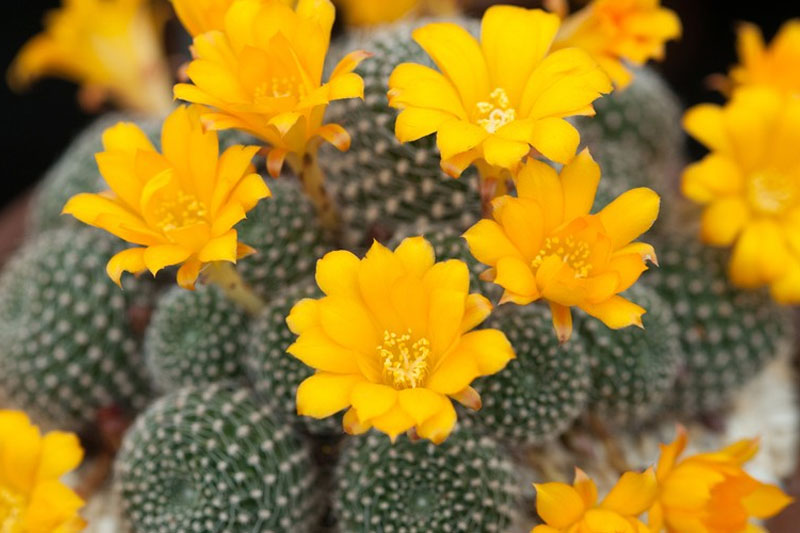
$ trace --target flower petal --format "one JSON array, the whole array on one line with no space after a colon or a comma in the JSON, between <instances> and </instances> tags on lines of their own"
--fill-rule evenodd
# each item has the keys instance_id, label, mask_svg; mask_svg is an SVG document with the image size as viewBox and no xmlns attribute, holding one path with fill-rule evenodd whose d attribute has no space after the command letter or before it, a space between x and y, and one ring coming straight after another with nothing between
<instances>
[{"instance_id":1,"label":"flower petal","mask_svg":"<svg viewBox=\"0 0 800 533\"><path fill-rule=\"evenodd\" d=\"M500 225L493 220L483 219L471 227L464 235L473 256L482 263L491 266L495 266L500 259L507 256L516 257L522 260L523 256L510 240Z\"/></svg>"},{"instance_id":2,"label":"flower petal","mask_svg":"<svg viewBox=\"0 0 800 533\"><path fill-rule=\"evenodd\" d=\"M601 504L601 508L612 511L624 516L637 516L651 507L658 494L658 485L654 471L651 467L643 473L629 472L624 473L617 483L611 490Z\"/></svg>"},{"instance_id":3,"label":"flower petal","mask_svg":"<svg viewBox=\"0 0 800 533\"><path fill-rule=\"evenodd\" d=\"M340 374L358 374L360 370L357 362L359 354L336 343L325 334L321 327L317 326L304 331L295 342L288 347L286 351L307 365L317 370Z\"/></svg>"},{"instance_id":4,"label":"flower petal","mask_svg":"<svg viewBox=\"0 0 800 533\"><path fill-rule=\"evenodd\" d=\"M144 260L144 248L131 248L122 251L114 255L109 261L106 267L106 271L109 277L121 288L121 277L124 272L128 272L138 274L147 270Z\"/></svg>"},{"instance_id":5,"label":"flower petal","mask_svg":"<svg viewBox=\"0 0 800 533\"><path fill-rule=\"evenodd\" d=\"M641 317L647 310L631 302L620 296L616 295L603 302L592 304L585 303L579 307L592 316L599 319L607 326L612 329L619 329L633 325L642 327Z\"/></svg>"},{"instance_id":6,"label":"flower petal","mask_svg":"<svg viewBox=\"0 0 800 533\"><path fill-rule=\"evenodd\" d=\"M413 38L428 54L437 66L459 92L464 109L470 110L475 108L476 104L490 92L488 69L482 51L476 40L461 26L451 23L432 23L417 29L412 34Z\"/></svg>"},{"instance_id":7,"label":"flower petal","mask_svg":"<svg viewBox=\"0 0 800 533\"><path fill-rule=\"evenodd\" d=\"M435 262L435 253L433 248L429 242L422 237L410 237L403 240L395 250L395 254L400 260L404 266L407 273L421 279L428 270L432 267Z\"/></svg>"},{"instance_id":8,"label":"flower petal","mask_svg":"<svg viewBox=\"0 0 800 533\"><path fill-rule=\"evenodd\" d=\"M441 410L446 408L445 403L451 403L446 397L425 388L411 388L399 391L398 396L399 405L414 421L417 426L421 425L426 421L440 412Z\"/></svg>"},{"instance_id":9,"label":"flower petal","mask_svg":"<svg viewBox=\"0 0 800 533\"><path fill-rule=\"evenodd\" d=\"M356 299L361 298L358 282L358 273L360 262L359 258L350 252L343 250L339 250L328 253L316 262L316 281L320 289L328 296L339 296Z\"/></svg>"},{"instance_id":10,"label":"flower petal","mask_svg":"<svg viewBox=\"0 0 800 533\"><path fill-rule=\"evenodd\" d=\"M443 408L436 414L417 427L417 433L419 437L429 440L438 445L445 441L452 431L456 423L457 415L452 403L448 400L443 403Z\"/></svg>"},{"instance_id":11,"label":"flower petal","mask_svg":"<svg viewBox=\"0 0 800 533\"><path fill-rule=\"evenodd\" d=\"M398 403L398 392L393 388L386 385L363 382L358 384L353 388L350 399L353 408L356 412L358 421L363 424L390 411Z\"/></svg>"},{"instance_id":12,"label":"flower petal","mask_svg":"<svg viewBox=\"0 0 800 533\"><path fill-rule=\"evenodd\" d=\"M594 160L586 148L562 169L560 176L564 199L564 220L571 220L589 213L594 203L597 189L601 176L601 171L599 166Z\"/></svg>"},{"instance_id":13,"label":"flower petal","mask_svg":"<svg viewBox=\"0 0 800 533\"><path fill-rule=\"evenodd\" d=\"M319 419L330 416L350 406L350 398L354 386L364 380L360 375L344 375L319 372L300 383L297 392L297 413L302 416L308 416Z\"/></svg>"},{"instance_id":14,"label":"flower petal","mask_svg":"<svg viewBox=\"0 0 800 533\"><path fill-rule=\"evenodd\" d=\"M730 246L747 223L750 216L750 208L743 198L737 197L726 197L713 202L704 212L702 218L701 235L704 242L716 246Z\"/></svg>"},{"instance_id":15,"label":"flower petal","mask_svg":"<svg viewBox=\"0 0 800 533\"><path fill-rule=\"evenodd\" d=\"M647 188L637 188L626 192L614 200L599 213L600 219L612 243L612 248L616 250L628 244L650 229L658 217L660 206L660 198L655 192Z\"/></svg>"},{"instance_id":16,"label":"flower petal","mask_svg":"<svg viewBox=\"0 0 800 533\"><path fill-rule=\"evenodd\" d=\"M550 482L552 483L534 484L536 491L536 507L538 515L550 526L560 530L565 530L578 521L583 515L586 510L580 493L572 486L561 483Z\"/></svg>"}]
</instances>

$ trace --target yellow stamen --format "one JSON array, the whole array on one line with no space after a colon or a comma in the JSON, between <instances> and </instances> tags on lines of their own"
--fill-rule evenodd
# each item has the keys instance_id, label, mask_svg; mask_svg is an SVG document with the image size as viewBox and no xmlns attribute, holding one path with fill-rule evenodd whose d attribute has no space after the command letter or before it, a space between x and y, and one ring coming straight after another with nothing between
<instances>
[{"instance_id":1,"label":"yellow stamen","mask_svg":"<svg viewBox=\"0 0 800 533\"><path fill-rule=\"evenodd\" d=\"M21 530L22 515L25 505L23 498L4 487L0 486L0 531L13 533Z\"/></svg>"},{"instance_id":2,"label":"yellow stamen","mask_svg":"<svg viewBox=\"0 0 800 533\"><path fill-rule=\"evenodd\" d=\"M569 236L564 239L557 237L549 237L545 239L544 245L532 263L533 268L538 268L548 256L554 255L558 257L575 271L575 278L586 278L592 269L592 265L588 260L591 252L591 248L586 242L578 240L571 236Z\"/></svg>"},{"instance_id":3,"label":"yellow stamen","mask_svg":"<svg viewBox=\"0 0 800 533\"><path fill-rule=\"evenodd\" d=\"M505 90L501 88L496 88L491 92L489 101L483 101L476 104L478 115L477 124L484 128L488 132L493 134L501 128L516 119L516 110L510 106L510 101Z\"/></svg>"},{"instance_id":4,"label":"yellow stamen","mask_svg":"<svg viewBox=\"0 0 800 533\"><path fill-rule=\"evenodd\" d=\"M796 204L798 199L798 187L786 174L769 170L754 173L748 183L748 196L753 207L758 211L769 214L777 214Z\"/></svg>"},{"instance_id":5,"label":"yellow stamen","mask_svg":"<svg viewBox=\"0 0 800 533\"><path fill-rule=\"evenodd\" d=\"M156 214L159 218L157 225L162 231L167 231L189 226L205 220L208 214L207 207L196 196L179 191L176 196L164 200L159 207Z\"/></svg>"},{"instance_id":6,"label":"yellow stamen","mask_svg":"<svg viewBox=\"0 0 800 533\"><path fill-rule=\"evenodd\" d=\"M398 389L415 388L421 385L428 374L428 370L430 350L430 342L424 336L411 344L411 331L401 335L386 330L384 334L383 344L377 347L378 353L382 361L384 378L389 385Z\"/></svg>"}]
</instances>

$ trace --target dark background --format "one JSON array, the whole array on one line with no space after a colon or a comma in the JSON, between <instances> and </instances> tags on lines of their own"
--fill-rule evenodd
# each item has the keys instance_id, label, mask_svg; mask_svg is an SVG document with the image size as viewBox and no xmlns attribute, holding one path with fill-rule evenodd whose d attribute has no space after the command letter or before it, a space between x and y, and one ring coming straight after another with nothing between
<instances>
[{"instance_id":1,"label":"dark background","mask_svg":"<svg viewBox=\"0 0 800 533\"><path fill-rule=\"evenodd\" d=\"M0 140L3 156L0 160L0 174L2 178L1 207L32 186L66 146L69 141L92 118L77 107L75 86L66 81L46 79L35 84L27 93L13 94L4 82L0 84L0 106L3 126L0 130ZM704 79L708 74L725 71L735 60L734 29L738 21L747 20L759 24L767 36L772 36L783 20L800 15L800 3L795 0L781 1L743 2L739 3L722 0L664 0L664 4L680 13L684 26L684 37L680 42L669 44L667 61L657 66L665 75L687 105L720 98L704 86ZM0 68L5 72L16 52L25 41L40 30L42 13L59 4L58 0L18 0L4 3L0 47ZM533 4L537 2L508 2ZM475 2L482 5L490 2Z\"/></svg>"}]
</instances>

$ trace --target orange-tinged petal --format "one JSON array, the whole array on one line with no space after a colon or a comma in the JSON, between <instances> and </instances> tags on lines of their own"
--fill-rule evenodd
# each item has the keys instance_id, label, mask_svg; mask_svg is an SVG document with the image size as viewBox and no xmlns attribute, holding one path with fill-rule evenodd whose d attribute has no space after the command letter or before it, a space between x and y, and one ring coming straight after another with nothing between
<instances>
[{"instance_id":1,"label":"orange-tinged petal","mask_svg":"<svg viewBox=\"0 0 800 533\"><path fill-rule=\"evenodd\" d=\"M496 207L494 215L496 220L501 223L506 234L528 263L534 259L542 247L545 228L545 213L539 202L526 198L513 198L505 197L501 208Z\"/></svg>"},{"instance_id":2,"label":"orange-tinged petal","mask_svg":"<svg viewBox=\"0 0 800 533\"><path fill-rule=\"evenodd\" d=\"M350 406L350 397L355 385L363 381L363 377L359 375L344 375L319 372L300 383L297 392L297 411L299 415L321 419L332 415Z\"/></svg>"},{"instance_id":3,"label":"orange-tinged petal","mask_svg":"<svg viewBox=\"0 0 800 533\"><path fill-rule=\"evenodd\" d=\"M534 484L536 491L536 507L538 515L549 525L560 530L568 528L578 521L584 515L585 507L580 493L572 486L561 483L550 482L552 483Z\"/></svg>"},{"instance_id":4,"label":"orange-tinged petal","mask_svg":"<svg viewBox=\"0 0 800 533\"><path fill-rule=\"evenodd\" d=\"M551 301L549 302L552 316L552 320L556 335L560 343L563 344L567 342L571 337L573 329L572 315L570 308Z\"/></svg>"},{"instance_id":5,"label":"orange-tinged petal","mask_svg":"<svg viewBox=\"0 0 800 533\"><path fill-rule=\"evenodd\" d=\"M335 147L338 151L345 151L349 150L351 143L351 138L348 132L341 126L337 124L330 123L323 126L317 130L316 134Z\"/></svg>"},{"instance_id":6,"label":"orange-tinged petal","mask_svg":"<svg viewBox=\"0 0 800 533\"><path fill-rule=\"evenodd\" d=\"M109 261L106 268L107 275L119 286L122 287L121 282L121 277L124 272L128 272L138 274L148 269L144 260L145 248L131 248L122 251L114 255Z\"/></svg>"},{"instance_id":7,"label":"orange-tinged petal","mask_svg":"<svg viewBox=\"0 0 800 533\"><path fill-rule=\"evenodd\" d=\"M382 415L370 420L374 428L388 435L393 443L399 435L414 427L414 421L399 405L395 405L391 410Z\"/></svg>"},{"instance_id":8,"label":"orange-tinged petal","mask_svg":"<svg viewBox=\"0 0 800 533\"><path fill-rule=\"evenodd\" d=\"M181 246L166 244L164 245L152 246L145 249L143 253L143 257L144 263L150 272L155 275L165 267L179 264L187 260L192 253Z\"/></svg>"},{"instance_id":9,"label":"orange-tinged petal","mask_svg":"<svg viewBox=\"0 0 800 533\"><path fill-rule=\"evenodd\" d=\"M641 317L647 310L631 302L620 296L616 295L603 302L592 304L583 304L579 307L589 314L599 319L611 329L619 329L633 325L642 327Z\"/></svg>"},{"instance_id":10,"label":"orange-tinged petal","mask_svg":"<svg viewBox=\"0 0 800 533\"><path fill-rule=\"evenodd\" d=\"M659 481L663 481L670 473L673 469L679 457L686 448L688 441L688 434L686 430L682 425L678 425L676 430L677 432L675 440L669 444L660 444L660 456L656 468L656 476Z\"/></svg>"},{"instance_id":11,"label":"orange-tinged petal","mask_svg":"<svg viewBox=\"0 0 800 533\"><path fill-rule=\"evenodd\" d=\"M471 352L454 350L439 361L426 382L425 387L435 392L446 395L457 394L471 384L474 379L481 375L477 359Z\"/></svg>"},{"instance_id":12,"label":"orange-tinged petal","mask_svg":"<svg viewBox=\"0 0 800 533\"><path fill-rule=\"evenodd\" d=\"M354 387L351 394L350 399L353 408L356 412L358 420L362 424L387 413L398 403L398 391L389 386L380 384L361 382Z\"/></svg>"},{"instance_id":13,"label":"orange-tinged petal","mask_svg":"<svg viewBox=\"0 0 800 533\"><path fill-rule=\"evenodd\" d=\"M35 485L42 444L41 435L38 428L32 425L24 413L12 411L0 411L0 428L3 436L12 434L14 438L4 438L0 450L0 465L2 469L4 480L4 486L16 493L29 494Z\"/></svg>"},{"instance_id":14,"label":"orange-tinged petal","mask_svg":"<svg viewBox=\"0 0 800 533\"><path fill-rule=\"evenodd\" d=\"M346 433L352 435L360 435L367 432L372 427L370 423L363 423L359 422L356 412L353 408L348 409L343 417L343 428Z\"/></svg>"},{"instance_id":15,"label":"orange-tinged petal","mask_svg":"<svg viewBox=\"0 0 800 533\"><path fill-rule=\"evenodd\" d=\"M486 265L495 266L500 259L508 256L517 257L523 260L523 256L510 240L500 225L493 220L483 219L470 228L464 235L472 254L477 260Z\"/></svg>"},{"instance_id":16,"label":"orange-tinged petal","mask_svg":"<svg viewBox=\"0 0 800 533\"><path fill-rule=\"evenodd\" d=\"M432 23L417 29L412 34L414 40L427 52L442 73L449 79L460 94L464 109L472 109L491 91L489 76L483 53L478 43L464 28L452 23Z\"/></svg>"},{"instance_id":17,"label":"orange-tinged petal","mask_svg":"<svg viewBox=\"0 0 800 533\"><path fill-rule=\"evenodd\" d=\"M594 507L597 501L598 496L598 492L596 484L584 471L579 468L576 468L575 476L573 486L580 496L583 501L586 508Z\"/></svg>"},{"instance_id":18,"label":"orange-tinged petal","mask_svg":"<svg viewBox=\"0 0 800 533\"><path fill-rule=\"evenodd\" d=\"M443 408L436 414L417 427L416 431L418 436L422 438L427 439L438 445L445 441L452 431L456 423L457 415L452 403L448 400L443 403Z\"/></svg>"},{"instance_id":19,"label":"orange-tinged petal","mask_svg":"<svg viewBox=\"0 0 800 533\"><path fill-rule=\"evenodd\" d=\"M359 98L363 99L364 95L364 81L362 77L354 72L333 77L327 85L329 93L327 98L330 101L353 98Z\"/></svg>"},{"instance_id":20,"label":"orange-tinged petal","mask_svg":"<svg viewBox=\"0 0 800 533\"><path fill-rule=\"evenodd\" d=\"M316 281L320 289L328 296L341 296L360 300L360 291L358 283L358 275L360 259L350 252L340 250L327 253L324 257L317 261L316 272Z\"/></svg>"},{"instance_id":21,"label":"orange-tinged petal","mask_svg":"<svg viewBox=\"0 0 800 533\"><path fill-rule=\"evenodd\" d=\"M600 505L603 509L610 510L625 516L637 516L651 507L658 494L658 483L652 467L643 473L631 472L625 472Z\"/></svg>"},{"instance_id":22,"label":"orange-tinged petal","mask_svg":"<svg viewBox=\"0 0 800 533\"><path fill-rule=\"evenodd\" d=\"M613 249L618 249L628 244L650 229L659 215L660 203L660 198L655 192L647 188L637 188L626 192L614 200L599 213L600 219L612 243Z\"/></svg>"},{"instance_id":23,"label":"orange-tinged petal","mask_svg":"<svg viewBox=\"0 0 800 533\"><path fill-rule=\"evenodd\" d=\"M463 406L475 411L481 410L482 405L482 401L478 392L473 387L467 387L460 392L450 395L451 398L459 402Z\"/></svg>"},{"instance_id":24,"label":"orange-tinged petal","mask_svg":"<svg viewBox=\"0 0 800 533\"><path fill-rule=\"evenodd\" d=\"M477 293L473 293L468 296L466 301L464 314L461 325L460 332L465 333L475 328L486 320L491 313L493 307L490 301L485 297Z\"/></svg>"},{"instance_id":25,"label":"orange-tinged petal","mask_svg":"<svg viewBox=\"0 0 800 533\"><path fill-rule=\"evenodd\" d=\"M205 263L207 262L222 261L235 263L237 259L237 231L232 229L226 233L218 237L216 237L208 241L199 252L197 256L200 261Z\"/></svg>"},{"instance_id":26,"label":"orange-tinged petal","mask_svg":"<svg viewBox=\"0 0 800 533\"><path fill-rule=\"evenodd\" d=\"M607 266L608 270L614 272L617 277L617 282L614 291L616 293L624 292L632 286L640 277L643 272L647 270L647 266L639 253L633 253L631 254L616 254L609 262Z\"/></svg>"},{"instance_id":27,"label":"orange-tinged petal","mask_svg":"<svg viewBox=\"0 0 800 533\"><path fill-rule=\"evenodd\" d=\"M222 235L230 232L231 229L237 224L246 218L245 210L239 203L229 203L223 207L214 219L211 231L213 235Z\"/></svg>"},{"instance_id":28,"label":"orange-tinged petal","mask_svg":"<svg viewBox=\"0 0 800 533\"><path fill-rule=\"evenodd\" d=\"M201 268L204 265L195 257L191 257L178 269L177 276L177 284L187 290L194 290L196 281L199 276Z\"/></svg>"},{"instance_id":29,"label":"orange-tinged petal","mask_svg":"<svg viewBox=\"0 0 800 533\"><path fill-rule=\"evenodd\" d=\"M755 491L746 496L742 501L742 503L748 514L759 519L768 519L780 513L785 508L795 500L783 492L779 487L761 483Z\"/></svg>"},{"instance_id":30,"label":"orange-tinged petal","mask_svg":"<svg viewBox=\"0 0 800 533\"><path fill-rule=\"evenodd\" d=\"M317 326L305 330L292 345L288 347L286 351L307 365L317 370L341 374L358 374L360 370L357 362L359 354L336 343L325 334L321 327Z\"/></svg>"},{"instance_id":31,"label":"orange-tinged petal","mask_svg":"<svg viewBox=\"0 0 800 533\"><path fill-rule=\"evenodd\" d=\"M619 249L612 254L612 258L632 254L639 255L643 261L648 261L658 266L658 259L655 250L652 245L640 242L634 242Z\"/></svg>"},{"instance_id":32,"label":"orange-tinged petal","mask_svg":"<svg viewBox=\"0 0 800 533\"><path fill-rule=\"evenodd\" d=\"M395 282L390 292L390 302L403 325L402 331L422 332L426 331L429 318L429 296L421 279L411 275L406 275Z\"/></svg>"},{"instance_id":33,"label":"orange-tinged petal","mask_svg":"<svg viewBox=\"0 0 800 533\"><path fill-rule=\"evenodd\" d=\"M556 172L550 165L534 159L529 159L518 175L515 181L520 198L528 199L537 202L541 207L544 217L544 235L548 234L564 222L564 196L561 182Z\"/></svg>"},{"instance_id":34,"label":"orange-tinged petal","mask_svg":"<svg viewBox=\"0 0 800 533\"><path fill-rule=\"evenodd\" d=\"M496 276L494 282L509 291L518 295L525 296L534 300L539 297L539 292L536 284L536 280L528 264L516 257L508 256L502 258L497 262L496 269Z\"/></svg>"},{"instance_id":35,"label":"orange-tinged petal","mask_svg":"<svg viewBox=\"0 0 800 533\"><path fill-rule=\"evenodd\" d=\"M412 388L399 391L397 396L400 407L413 419L416 426L422 425L423 423L437 414L447 406L450 402L446 397L425 388Z\"/></svg>"},{"instance_id":36,"label":"orange-tinged petal","mask_svg":"<svg viewBox=\"0 0 800 533\"><path fill-rule=\"evenodd\" d=\"M267 169L271 177L278 178L282 171L283 165L288 154L288 150L280 148L274 148L269 151L267 157Z\"/></svg>"},{"instance_id":37,"label":"orange-tinged petal","mask_svg":"<svg viewBox=\"0 0 800 533\"><path fill-rule=\"evenodd\" d=\"M342 58L336 66L331 74L331 79L351 72L355 70L363 60L367 59L373 55L372 53L362 50L357 50L348 53L344 58Z\"/></svg>"},{"instance_id":38,"label":"orange-tinged petal","mask_svg":"<svg viewBox=\"0 0 800 533\"><path fill-rule=\"evenodd\" d=\"M402 331L403 324L391 303L391 288L395 281L402 277L405 271L401 261L394 253L376 241L372 246L360 264L358 276L361 294L378 327L396 332ZM371 347L374 348L378 343L374 342Z\"/></svg>"}]
</instances>

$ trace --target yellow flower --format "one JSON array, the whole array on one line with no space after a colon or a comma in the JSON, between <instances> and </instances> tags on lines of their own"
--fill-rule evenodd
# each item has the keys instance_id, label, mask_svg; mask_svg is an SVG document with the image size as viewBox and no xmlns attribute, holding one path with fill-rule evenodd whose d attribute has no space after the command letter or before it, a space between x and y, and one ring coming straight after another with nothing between
<instances>
[{"instance_id":1,"label":"yellow flower","mask_svg":"<svg viewBox=\"0 0 800 533\"><path fill-rule=\"evenodd\" d=\"M636 282L646 268L646 260L657 261L651 245L632 241L648 230L658 216L660 199L651 189L641 188L628 191L596 214L589 214L600 178L600 168L585 149L559 175L547 164L530 158L517 176L518 198L503 196L493 201L493 219L481 220L464 234L472 253L477 260L491 267L482 276L505 288L502 301L525 305L542 298L550 302L556 331L562 343L570 337L572 326L570 307L577 306L614 329L641 324L642 308L618 295Z\"/></svg>"},{"instance_id":2,"label":"yellow flower","mask_svg":"<svg viewBox=\"0 0 800 533\"><path fill-rule=\"evenodd\" d=\"M271 175L278 176L287 154L294 154L299 157L316 150L312 143L321 138L342 150L349 148L350 138L347 132L337 124L323 124L323 117L327 104L333 100L363 97L363 80L353 71L368 54L359 51L348 54L335 68L328 83L322 83L323 66L328 47L335 11L329 0L299 0L296 11L276 1L240 0L232 5L225 17L223 31L211 31L195 38L193 49L195 60L189 65L187 73L193 84L177 84L174 91L176 97L187 101L211 106L218 111L205 113L203 119L208 127L218 130L234 128L246 131L268 143L273 147L268 156L268 167Z\"/></svg>"},{"instance_id":3,"label":"yellow flower","mask_svg":"<svg viewBox=\"0 0 800 533\"><path fill-rule=\"evenodd\" d=\"M680 19L672 10L660 7L660 0L595 0L586 7L566 18L556 39L555 48L578 47L588 52L605 70L620 89L626 86L632 81L632 74L625 65L625 61L638 65L642 65L651 59L663 60L666 41L680 37L682 32Z\"/></svg>"},{"instance_id":4,"label":"yellow flower","mask_svg":"<svg viewBox=\"0 0 800 533\"><path fill-rule=\"evenodd\" d=\"M745 288L754 288L769 284L775 299L784 303L800 303L800 150L800 100L763 87L740 88L726 106L703 104L690 109L684 117L684 126L688 132L712 151L703 160L688 167L683 174L682 191L688 198L707 206L702 219L702 240L714 246L734 246L730 267L730 277L735 285Z\"/></svg>"},{"instance_id":5,"label":"yellow flower","mask_svg":"<svg viewBox=\"0 0 800 533\"><path fill-rule=\"evenodd\" d=\"M758 452L758 439L743 440L716 452L705 453L679 459L687 444L687 436L684 428L679 428L678 436L671 445L661 445L661 455L656 471L659 487L659 495L649 514L649 523L654 532L664 529L669 533L706 532L711 533L748 533L765 532L762 528L750 523L750 518L765 519L776 515L792 501L780 488L757 481L744 471L742 466Z\"/></svg>"},{"instance_id":6,"label":"yellow flower","mask_svg":"<svg viewBox=\"0 0 800 533\"><path fill-rule=\"evenodd\" d=\"M496 6L489 9L483 18L480 44L464 29L452 23L433 23L414 31L413 38L431 57L441 72L418 64L406 63L399 65L390 76L389 105L402 110L396 120L396 135L401 142L410 142L436 132L444 171L457 178L470 164L477 161L485 178L499 179L504 170L516 169L533 147L552 160L565 163L574 158L579 142L579 133L563 117L594 114L592 102L612 89L609 78L587 53L575 48L548 53L559 26L558 16L540 11L508 6Z\"/></svg>"},{"instance_id":7,"label":"yellow flower","mask_svg":"<svg viewBox=\"0 0 800 533\"><path fill-rule=\"evenodd\" d=\"M345 432L359 434L373 427L393 438L414 427L418 436L439 443L446 439L457 420L451 398L473 409L480 408L480 397L469 385L475 378L499 372L515 354L503 332L493 329L470 331L486 319L492 308L488 300L479 294L469 294L469 274L465 262L453 260L436 263L432 246L422 236L405 239L394 252L375 242L363 260L346 251L331 252L317 263L316 281L326 296L318 300L306 299L295 304L287 320L290 329L300 337L287 351L317 371L300 385L297 392L297 408L300 415L323 418L348 408L343 420Z\"/></svg>"},{"instance_id":8,"label":"yellow flower","mask_svg":"<svg viewBox=\"0 0 800 533\"><path fill-rule=\"evenodd\" d=\"M394 0L390 2L370 0L340 0L336 3L341 6L348 26L372 26L392 22L414 14L445 15L452 14L457 11L457 0Z\"/></svg>"},{"instance_id":9,"label":"yellow flower","mask_svg":"<svg viewBox=\"0 0 800 533\"><path fill-rule=\"evenodd\" d=\"M576 476L572 486L562 483L535 484L537 513L546 524L537 526L530 533L650 533L649 529L636 517L652 506L657 494L656 476L650 468L645 473L626 472L601 503L597 503L598 496L596 484L581 469L576 469Z\"/></svg>"},{"instance_id":10,"label":"yellow flower","mask_svg":"<svg viewBox=\"0 0 800 533\"><path fill-rule=\"evenodd\" d=\"M78 439L74 434L54 431L42 436L38 428L32 424L23 412L0 410L0 530L9 533L75 533L82 530L86 524L77 513L84 504L83 500L58 479L75 468L82 462L83 452Z\"/></svg>"},{"instance_id":11,"label":"yellow flower","mask_svg":"<svg viewBox=\"0 0 800 533\"><path fill-rule=\"evenodd\" d=\"M49 13L45 20L45 30L25 44L9 70L9 82L12 87L21 89L40 77L51 75L72 79L81 85L84 104L96 106L107 93L120 106L154 114L166 113L172 106L170 91L171 82L159 39L159 28L145 0L64 0L64 7Z\"/></svg>"},{"instance_id":12,"label":"yellow flower","mask_svg":"<svg viewBox=\"0 0 800 533\"><path fill-rule=\"evenodd\" d=\"M203 130L198 107L182 107L175 110L164 123L162 134L162 154L156 151L143 132L135 124L121 123L107 130L103 137L104 151L96 155L100 171L111 190L100 194L81 193L70 199L63 211L90 225L101 228L139 247L130 248L115 255L107 265L107 273L118 285L123 271L138 273L148 269L154 274L166 266L182 264L177 275L178 283L185 288L193 288L203 264L222 261L233 263L253 250L237 241L237 232L233 228L258 201L270 195L270 191L250 163L259 147L232 146L219 156L217 133Z\"/></svg>"},{"instance_id":13,"label":"yellow flower","mask_svg":"<svg viewBox=\"0 0 800 533\"><path fill-rule=\"evenodd\" d=\"M224 21L225 15L228 9L235 0L170 0L179 19L183 25L192 36L197 36L215 30L224 31ZM294 0L280 0L283 4L290 5L294 4ZM264 2L276 1L274 0L260 0Z\"/></svg>"},{"instance_id":14,"label":"yellow flower","mask_svg":"<svg viewBox=\"0 0 800 533\"><path fill-rule=\"evenodd\" d=\"M768 48L764 43L763 36L759 28L752 24L742 24L739 29L738 36L738 49L741 64L733 68L730 74L733 83L738 86L747 85L765 85L794 94L800 93L800 37L800 20L791 20L784 24Z\"/></svg>"}]
</instances>

